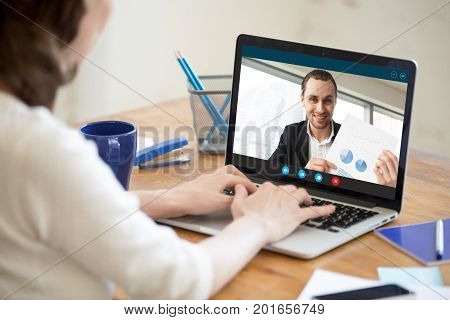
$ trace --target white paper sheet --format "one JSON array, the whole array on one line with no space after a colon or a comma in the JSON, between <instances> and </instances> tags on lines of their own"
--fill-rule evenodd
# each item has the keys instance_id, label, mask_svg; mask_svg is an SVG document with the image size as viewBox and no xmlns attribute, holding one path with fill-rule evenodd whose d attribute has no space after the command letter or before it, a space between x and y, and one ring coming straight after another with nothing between
<instances>
[{"instance_id":1,"label":"white paper sheet","mask_svg":"<svg viewBox=\"0 0 450 320\"><path fill-rule=\"evenodd\" d=\"M373 170L380 154L386 149L392 151L398 158L398 149L399 139L379 129L368 123L356 118L351 115L347 115L327 155L326 159L336 165L339 169L330 171L331 174L335 174L368 182L377 183L377 179Z\"/></svg>"},{"instance_id":2,"label":"white paper sheet","mask_svg":"<svg viewBox=\"0 0 450 320\"><path fill-rule=\"evenodd\" d=\"M371 287L378 285L378 281L361 278L328 271L321 269L316 269L305 287L298 298L304 300L310 300L314 296L333 293L364 288Z\"/></svg>"},{"instance_id":3,"label":"white paper sheet","mask_svg":"<svg viewBox=\"0 0 450 320\"><path fill-rule=\"evenodd\" d=\"M379 281L356 277L334 272L328 271L321 269L316 269L305 287L297 299L305 300L309 300L314 296L334 293L365 288L382 285L387 283ZM411 298L418 300L437 300L450 299L450 287L441 287L421 285L408 285L406 286L401 284L401 286L409 290L415 294ZM388 283L392 283L390 280Z\"/></svg>"},{"instance_id":4,"label":"white paper sheet","mask_svg":"<svg viewBox=\"0 0 450 320\"><path fill-rule=\"evenodd\" d=\"M444 286L444 283L440 271L438 267L406 267L402 268L394 267L378 267L377 270L380 281L384 282L388 282L395 283L402 286L413 286L424 285L440 287L438 286Z\"/></svg>"}]
</instances>

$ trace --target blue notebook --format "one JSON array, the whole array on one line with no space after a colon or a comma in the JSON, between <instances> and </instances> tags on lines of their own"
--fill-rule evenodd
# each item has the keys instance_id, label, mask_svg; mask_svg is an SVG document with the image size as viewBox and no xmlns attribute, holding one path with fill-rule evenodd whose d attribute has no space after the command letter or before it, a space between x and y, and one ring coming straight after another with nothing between
<instances>
[{"instance_id":1,"label":"blue notebook","mask_svg":"<svg viewBox=\"0 0 450 320\"><path fill-rule=\"evenodd\" d=\"M450 262L450 219L443 220L444 226L444 253L441 259L438 259L436 253L436 221L410 225L382 228L375 231L376 235L380 236L380 237L424 264L429 265L448 263Z\"/></svg>"}]
</instances>

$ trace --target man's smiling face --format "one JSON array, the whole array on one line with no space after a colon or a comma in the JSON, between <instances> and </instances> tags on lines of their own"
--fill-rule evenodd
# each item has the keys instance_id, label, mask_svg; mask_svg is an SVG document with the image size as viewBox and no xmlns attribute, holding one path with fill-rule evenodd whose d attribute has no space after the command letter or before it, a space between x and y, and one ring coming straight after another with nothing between
<instances>
[{"instance_id":1,"label":"man's smiling face","mask_svg":"<svg viewBox=\"0 0 450 320\"><path fill-rule=\"evenodd\" d=\"M334 110L336 103L336 92L333 83L329 80L327 81L317 80L311 77L307 82L305 90L301 98L303 106L304 106L308 120L312 126L318 129L324 129L331 123Z\"/></svg>"}]
</instances>

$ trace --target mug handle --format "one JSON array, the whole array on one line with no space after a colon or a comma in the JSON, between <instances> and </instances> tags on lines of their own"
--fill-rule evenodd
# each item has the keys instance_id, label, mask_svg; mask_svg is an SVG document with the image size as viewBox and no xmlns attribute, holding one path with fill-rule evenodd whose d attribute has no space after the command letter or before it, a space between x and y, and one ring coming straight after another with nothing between
<instances>
[{"instance_id":1,"label":"mug handle","mask_svg":"<svg viewBox=\"0 0 450 320\"><path fill-rule=\"evenodd\" d=\"M118 138L108 138L108 150L107 155L109 163L110 162L118 162L120 159L120 142L119 144Z\"/></svg>"}]
</instances>

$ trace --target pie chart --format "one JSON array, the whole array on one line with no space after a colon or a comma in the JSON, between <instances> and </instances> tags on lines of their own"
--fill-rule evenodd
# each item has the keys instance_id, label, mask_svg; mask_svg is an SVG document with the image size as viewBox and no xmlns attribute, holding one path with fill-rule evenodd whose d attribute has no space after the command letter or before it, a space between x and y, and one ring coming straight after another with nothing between
<instances>
[{"instance_id":1,"label":"pie chart","mask_svg":"<svg viewBox=\"0 0 450 320\"><path fill-rule=\"evenodd\" d=\"M347 149L343 149L340 153L340 158L343 163L348 164L353 160L353 154L351 150Z\"/></svg>"},{"instance_id":2,"label":"pie chart","mask_svg":"<svg viewBox=\"0 0 450 320\"><path fill-rule=\"evenodd\" d=\"M360 172L364 172L367 168L367 163L363 160L360 159L355 162L355 168Z\"/></svg>"}]
</instances>

